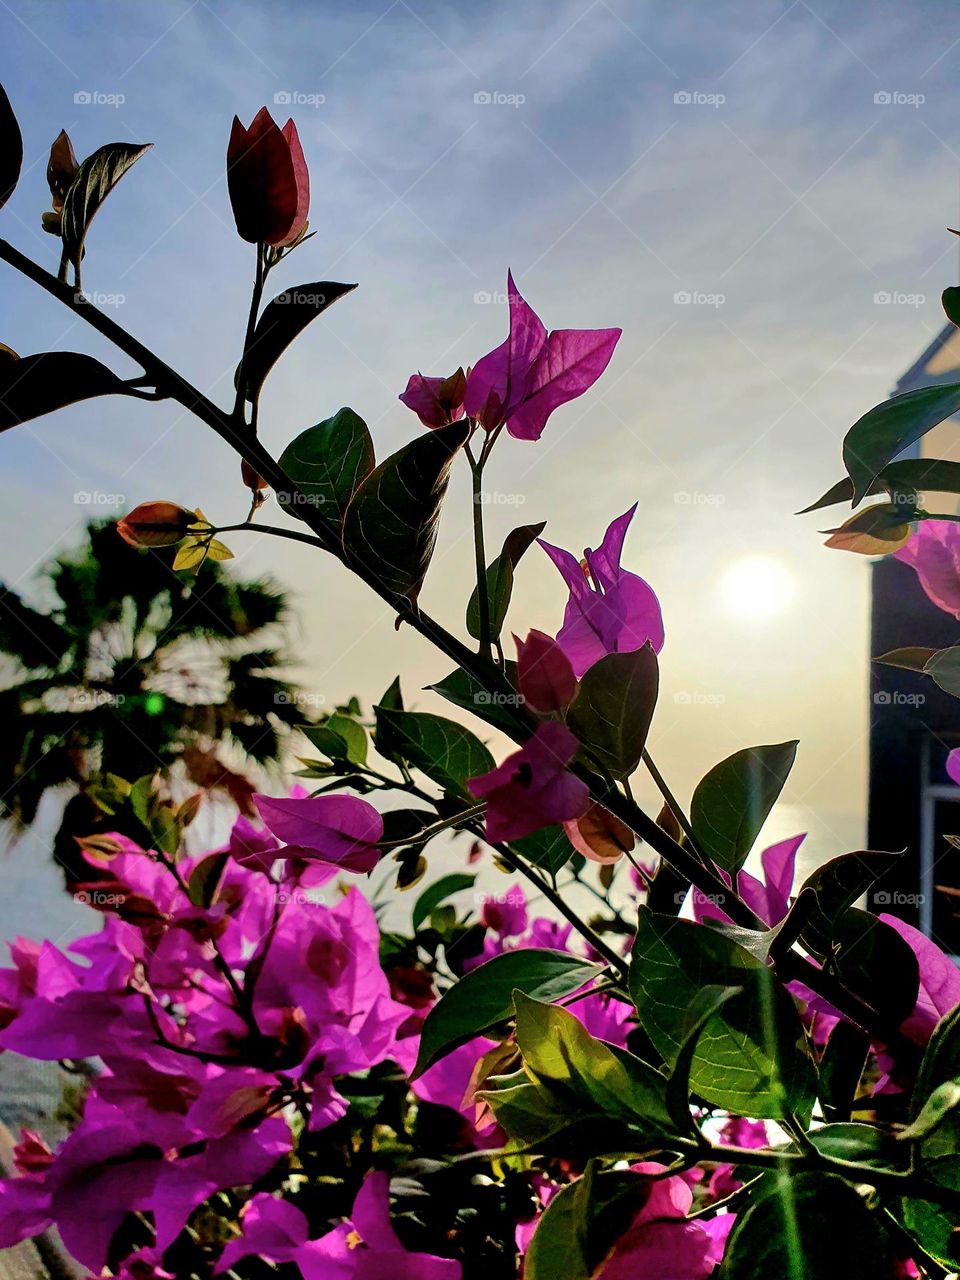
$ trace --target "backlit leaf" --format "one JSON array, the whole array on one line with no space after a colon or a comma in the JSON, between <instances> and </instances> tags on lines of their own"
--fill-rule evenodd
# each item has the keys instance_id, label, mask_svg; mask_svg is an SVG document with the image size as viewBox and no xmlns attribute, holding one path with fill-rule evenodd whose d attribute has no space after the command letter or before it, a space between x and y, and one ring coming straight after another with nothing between
<instances>
[{"instance_id":1,"label":"backlit leaf","mask_svg":"<svg viewBox=\"0 0 960 1280\"><path fill-rule=\"evenodd\" d=\"M960 410L960 384L952 383L905 392L876 406L858 420L847 432L843 445L844 464L854 484L854 501L859 502L868 492L870 486L884 468L900 453L934 427Z\"/></svg>"},{"instance_id":2,"label":"backlit leaf","mask_svg":"<svg viewBox=\"0 0 960 1280\"><path fill-rule=\"evenodd\" d=\"M351 408L344 407L331 417L301 433L286 447L279 459L279 466L294 483L310 505L315 506L320 515L334 523L341 524L347 507L360 482L373 470L375 463L374 447L367 425ZM296 507L280 502L291 514L300 515Z\"/></svg>"},{"instance_id":3,"label":"backlit leaf","mask_svg":"<svg viewBox=\"0 0 960 1280\"><path fill-rule=\"evenodd\" d=\"M343 296L355 289L358 285L321 281L302 284L284 291L264 307L255 327L250 347L244 358L244 377L247 399L256 402L268 373L285 350L314 319Z\"/></svg>"},{"instance_id":4,"label":"backlit leaf","mask_svg":"<svg viewBox=\"0 0 960 1280\"><path fill-rule=\"evenodd\" d=\"M83 254L84 240L90 225L103 202L124 175L152 144L139 145L120 142L104 145L82 162L64 198L61 226L61 232L65 255L78 271Z\"/></svg>"},{"instance_id":5,"label":"backlit leaf","mask_svg":"<svg viewBox=\"0 0 960 1280\"><path fill-rule=\"evenodd\" d=\"M496 640L500 636L509 606L514 582L514 571L521 558L545 528L545 521L538 524L518 527L506 536L501 552L487 569L487 589L490 618L490 640ZM480 639L480 619L478 590L475 586L467 607L466 622L468 632L475 639Z\"/></svg>"},{"instance_id":6,"label":"backlit leaf","mask_svg":"<svg viewBox=\"0 0 960 1280\"><path fill-rule=\"evenodd\" d=\"M0 360L0 431L85 399L111 394L128 394L128 388L111 370L94 358L84 354L71 352L45 352L13 360Z\"/></svg>"},{"instance_id":7,"label":"backlit leaf","mask_svg":"<svg viewBox=\"0 0 960 1280\"><path fill-rule=\"evenodd\" d=\"M582 744L617 779L628 777L639 764L656 704L658 688L658 665L656 653L649 643L634 652L607 654L589 668L582 678L576 698L568 712L569 726Z\"/></svg>"},{"instance_id":8,"label":"backlit leaf","mask_svg":"<svg viewBox=\"0 0 960 1280\"><path fill-rule=\"evenodd\" d=\"M691 805L691 819L696 843L701 850L727 872L734 874L740 870L781 791L793 765L798 744L795 740L784 743L745 749L737 752L713 768L696 787Z\"/></svg>"}]
</instances>

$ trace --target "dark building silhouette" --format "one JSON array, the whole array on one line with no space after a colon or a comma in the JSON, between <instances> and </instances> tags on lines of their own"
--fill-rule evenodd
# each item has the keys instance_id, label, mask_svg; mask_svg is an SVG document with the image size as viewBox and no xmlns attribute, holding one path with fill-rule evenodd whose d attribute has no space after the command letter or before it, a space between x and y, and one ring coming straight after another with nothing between
<instances>
[{"instance_id":1,"label":"dark building silhouette","mask_svg":"<svg viewBox=\"0 0 960 1280\"><path fill-rule=\"evenodd\" d=\"M870 714L868 842L870 849L907 850L898 873L888 875L870 900L874 910L891 912L920 927L948 952L960 956L960 851L949 844L946 835L960 835L960 789L944 773L947 751L960 744L960 702L939 689L929 677L870 661ZM935 606L926 596L913 569L888 556L872 565L870 659L897 648L916 645L943 648L960 643L960 621ZM896 386L897 393L944 382L960 382L960 330L948 324ZM916 456L960 457L960 425L956 419L941 425L921 441ZM956 506L934 504L932 499L926 509L956 510Z\"/></svg>"}]
</instances>

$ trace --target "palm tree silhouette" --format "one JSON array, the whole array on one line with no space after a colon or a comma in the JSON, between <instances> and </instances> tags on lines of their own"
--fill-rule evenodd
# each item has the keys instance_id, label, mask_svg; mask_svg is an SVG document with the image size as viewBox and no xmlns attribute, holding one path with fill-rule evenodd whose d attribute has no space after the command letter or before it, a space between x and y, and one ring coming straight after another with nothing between
<instances>
[{"instance_id":1,"label":"palm tree silhouette","mask_svg":"<svg viewBox=\"0 0 960 1280\"><path fill-rule=\"evenodd\" d=\"M247 774L247 765L266 766L279 762L290 726L312 719L295 684L283 676L282 639L289 612L285 594L270 580L241 581L215 562L207 562L193 583L172 572L173 547L144 552L126 545L112 523L92 523L78 552L59 556L43 570L44 585L56 601L48 613L35 609L0 583L0 720L8 728L0 737L0 815L21 826L33 823L42 796L51 788L64 788L70 795L52 851L68 872L80 869L74 838L101 826L103 817L90 792L107 773L129 780L168 769L206 790L228 795L241 811L250 812L254 784Z\"/></svg>"}]
</instances>

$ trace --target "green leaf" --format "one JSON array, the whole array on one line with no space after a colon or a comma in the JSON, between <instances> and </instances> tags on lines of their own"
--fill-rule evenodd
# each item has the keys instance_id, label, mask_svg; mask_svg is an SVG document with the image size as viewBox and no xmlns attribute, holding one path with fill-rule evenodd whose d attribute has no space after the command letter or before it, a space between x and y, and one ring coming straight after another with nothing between
<instances>
[{"instance_id":1,"label":"green leaf","mask_svg":"<svg viewBox=\"0 0 960 1280\"><path fill-rule=\"evenodd\" d=\"M741 987L743 993L729 999L706 1022L693 1053L689 1073L691 1089L711 1103L739 1115L778 1120L792 1113L809 1120L815 1087L814 1072L803 1029L792 999L777 981L771 969L719 929L653 913L642 907L630 964L630 987L644 1030L667 1064L675 1069L688 1029L688 1012L704 986Z\"/></svg>"},{"instance_id":2,"label":"green leaf","mask_svg":"<svg viewBox=\"0 0 960 1280\"><path fill-rule=\"evenodd\" d=\"M944 312L948 320L955 325L960 325L960 288L953 286L945 288L941 296L941 300Z\"/></svg>"},{"instance_id":3,"label":"green leaf","mask_svg":"<svg viewBox=\"0 0 960 1280\"><path fill-rule=\"evenodd\" d=\"M119 142L104 145L80 164L73 181L65 195L62 213L61 232L65 255L78 271L82 257L85 236L93 219L103 202L124 175L153 144L138 145Z\"/></svg>"},{"instance_id":4,"label":"green leaf","mask_svg":"<svg viewBox=\"0 0 960 1280\"><path fill-rule=\"evenodd\" d=\"M809 1173L793 1176L777 1170L755 1191L745 1212L739 1213L727 1243L720 1274L721 1280L891 1280L897 1274L885 1233L854 1188L837 1176Z\"/></svg>"},{"instance_id":5,"label":"green leaf","mask_svg":"<svg viewBox=\"0 0 960 1280\"><path fill-rule=\"evenodd\" d=\"M947 1268L951 1274L956 1274L958 1263L958 1248L956 1232L958 1223L956 1211L926 1200L912 1197L903 1200L903 1221L907 1228L916 1238L924 1250ZM922 1171L929 1180L941 1187L960 1193L960 1156L951 1155L923 1162Z\"/></svg>"},{"instance_id":6,"label":"green leaf","mask_svg":"<svg viewBox=\"0 0 960 1280\"><path fill-rule=\"evenodd\" d=\"M848 990L855 991L892 1026L898 1026L912 1013L917 1001L920 977L917 956L903 937L890 925L868 912L850 906L836 923L833 965L837 975Z\"/></svg>"},{"instance_id":7,"label":"green leaf","mask_svg":"<svg viewBox=\"0 0 960 1280\"><path fill-rule=\"evenodd\" d=\"M507 535L501 552L487 569L487 589L490 617L490 639L497 640L502 630L511 599L515 568L524 554L545 528L545 521L538 524L518 527ZM475 586L467 607L466 622L468 633L475 639L480 640L479 592Z\"/></svg>"},{"instance_id":8,"label":"green leaf","mask_svg":"<svg viewBox=\"0 0 960 1280\"><path fill-rule=\"evenodd\" d=\"M345 511L359 484L373 470L375 463L374 447L367 425L351 408L344 407L331 417L301 433L286 447L279 459L280 467L305 497L325 518L338 525L342 524ZM282 502L282 506L294 515L300 514L296 508Z\"/></svg>"},{"instance_id":9,"label":"green leaf","mask_svg":"<svg viewBox=\"0 0 960 1280\"><path fill-rule=\"evenodd\" d=\"M917 1120L939 1086L960 1077L960 1005L940 1019L926 1047L915 1082L909 1114L912 1122ZM925 1161L938 1157L960 1155L960 1117L951 1112L922 1142L920 1150Z\"/></svg>"},{"instance_id":10,"label":"green leaf","mask_svg":"<svg viewBox=\"0 0 960 1280\"><path fill-rule=\"evenodd\" d=\"M525 1066L537 1084L570 1099L572 1105L593 1104L602 1113L654 1138L673 1133L675 1126L666 1104L666 1082L661 1074L639 1058L593 1037L573 1014L560 1006L541 1002L517 990L514 998L516 1013L516 1038Z\"/></svg>"},{"instance_id":11,"label":"green leaf","mask_svg":"<svg viewBox=\"0 0 960 1280\"><path fill-rule=\"evenodd\" d=\"M518 709L522 704L522 697L512 687L492 693L471 674L458 668L442 680L426 687L453 704L469 711L488 723L510 734L517 729L518 722ZM504 682L503 672L491 665L492 679ZM507 663L508 672L513 669L513 664Z\"/></svg>"},{"instance_id":12,"label":"green leaf","mask_svg":"<svg viewBox=\"0 0 960 1280\"><path fill-rule=\"evenodd\" d=\"M466 784L468 779L489 772L494 766L494 759L488 749L472 732L456 722L429 713L393 711L378 706L375 711L377 729L376 738L378 749L403 758L444 789L460 796L471 796Z\"/></svg>"},{"instance_id":13,"label":"green leaf","mask_svg":"<svg viewBox=\"0 0 960 1280\"><path fill-rule=\"evenodd\" d=\"M813 902L807 908L807 915L799 936L804 948L822 963L831 951L835 940L838 923L850 907L901 861L904 855L866 850L842 855L823 864L807 877L801 889L813 895Z\"/></svg>"},{"instance_id":14,"label":"green leaf","mask_svg":"<svg viewBox=\"0 0 960 1280\"><path fill-rule=\"evenodd\" d=\"M321 281L301 284L278 295L263 310L257 322L249 349L244 358L243 367L247 398L256 404L267 375L284 351L314 319L339 299L355 289L358 285Z\"/></svg>"},{"instance_id":15,"label":"green leaf","mask_svg":"<svg viewBox=\"0 0 960 1280\"><path fill-rule=\"evenodd\" d=\"M843 445L843 462L854 485L854 503L861 501L879 474L897 455L935 426L960 410L960 384L946 384L905 392L876 406L858 420L847 432Z\"/></svg>"},{"instance_id":16,"label":"green leaf","mask_svg":"<svg viewBox=\"0 0 960 1280\"><path fill-rule=\"evenodd\" d=\"M333 760L346 762L357 765L365 764L367 757L367 732L363 725L349 716L336 712L328 716L321 725L310 725L300 726L301 730L314 746Z\"/></svg>"},{"instance_id":17,"label":"green leaf","mask_svg":"<svg viewBox=\"0 0 960 1280\"><path fill-rule=\"evenodd\" d=\"M884 468L879 478L881 485L891 493L912 494L921 492L960 493L960 462L929 458L912 458L894 462Z\"/></svg>"},{"instance_id":18,"label":"green leaf","mask_svg":"<svg viewBox=\"0 0 960 1280\"><path fill-rule=\"evenodd\" d=\"M596 1173L592 1160L582 1177L564 1186L551 1200L538 1224L523 1260L523 1280L589 1280L596 1275L612 1245L629 1227L632 1220L648 1198L650 1182L640 1174L623 1171Z\"/></svg>"},{"instance_id":19,"label":"green leaf","mask_svg":"<svg viewBox=\"0 0 960 1280\"><path fill-rule=\"evenodd\" d=\"M807 1135L815 1149L825 1156L881 1170L904 1169L906 1162L906 1152L892 1135L871 1124L852 1122L826 1124L812 1131Z\"/></svg>"},{"instance_id":20,"label":"green leaf","mask_svg":"<svg viewBox=\"0 0 960 1280\"><path fill-rule=\"evenodd\" d=\"M657 656L651 645L647 643L634 652L607 654L589 668L582 678L576 698L568 711L568 724L583 746L617 779L626 778L634 771L640 760L656 704L659 678Z\"/></svg>"},{"instance_id":21,"label":"green leaf","mask_svg":"<svg viewBox=\"0 0 960 1280\"><path fill-rule=\"evenodd\" d=\"M928 1137L960 1106L960 1077L943 1082L936 1087L923 1104L919 1113L912 1123L898 1134L900 1141L914 1141Z\"/></svg>"},{"instance_id":22,"label":"green leaf","mask_svg":"<svg viewBox=\"0 0 960 1280\"><path fill-rule=\"evenodd\" d=\"M442 877L428 887L420 896L414 906L412 913L412 929L415 933L428 918L433 910L449 897L473 886L476 880L476 875L464 873L451 873Z\"/></svg>"},{"instance_id":23,"label":"green leaf","mask_svg":"<svg viewBox=\"0 0 960 1280\"><path fill-rule=\"evenodd\" d=\"M870 1040L866 1033L841 1019L831 1032L820 1062L818 1092L825 1118L830 1121L841 1122L849 1119L870 1050Z\"/></svg>"},{"instance_id":24,"label":"green leaf","mask_svg":"<svg viewBox=\"0 0 960 1280\"><path fill-rule=\"evenodd\" d=\"M518 851L524 859L536 866L547 871L554 878L576 852L561 825L551 825L520 839L509 842L510 848Z\"/></svg>"},{"instance_id":25,"label":"green leaf","mask_svg":"<svg viewBox=\"0 0 960 1280\"><path fill-rule=\"evenodd\" d=\"M813 503L797 512L798 515L808 514L844 502L852 502L854 492L853 481L847 476L842 479L832 486L818 499ZM877 492L874 488L871 492Z\"/></svg>"},{"instance_id":26,"label":"green leaf","mask_svg":"<svg viewBox=\"0 0 960 1280\"><path fill-rule=\"evenodd\" d=\"M666 1099L669 1111L680 1132L691 1129L698 1131L692 1120L690 1110L690 1073L700 1038L707 1025L729 1000L742 993L742 987L724 987L708 985L698 992L686 1013L680 1048L668 1080Z\"/></svg>"},{"instance_id":27,"label":"green leaf","mask_svg":"<svg viewBox=\"0 0 960 1280\"><path fill-rule=\"evenodd\" d=\"M73 352L46 352L15 359L0 359L0 431L83 400L110 394L129 394L129 390L111 370L93 357Z\"/></svg>"},{"instance_id":28,"label":"green leaf","mask_svg":"<svg viewBox=\"0 0 960 1280\"><path fill-rule=\"evenodd\" d=\"M0 208L4 205L12 194L17 184L22 166L23 153L22 136L17 119L4 89L0 85Z\"/></svg>"},{"instance_id":29,"label":"green leaf","mask_svg":"<svg viewBox=\"0 0 960 1280\"><path fill-rule=\"evenodd\" d=\"M772 808L780 794L794 762L798 743L791 741L741 750L714 767L697 786L691 803L691 821L697 846L724 870L733 875L739 872Z\"/></svg>"},{"instance_id":30,"label":"green leaf","mask_svg":"<svg viewBox=\"0 0 960 1280\"><path fill-rule=\"evenodd\" d=\"M953 697L960 698L960 644L946 649L939 650L929 659L924 668L925 674L930 675L938 686Z\"/></svg>"},{"instance_id":31,"label":"green leaf","mask_svg":"<svg viewBox=\"0 0 960 1280\"><path fill-rule=\"evenodd\" d=\"M442 501L446 491L453 460L469 435L470 424L464 419L417 437L374 469L359 486L345 513L343 537L347 560L373 575L386 590L415 602L423 583L436 542Z\"/></svg>"},{"instance_id":32,"label":"green leaf","mask_svg":"<svg viewBox=\"0 0 960 1280\"><path fill-rule=\"evenodd\" d=\"M926 663L938 652L932 648L920 646L908 646L894 649L874 659L876 662L895 667L920 673L925 673Z\"/></svg>"},{"instance_id":33,"label":"green leaf","mask_svg":"<svg viewBox=\"0 0 960 1280\"><path fill-rule=\"evenodd\" d=\"M506 952L466 973L429 1012L423 1024L418 1060L410 1079L415 1079L430 1066L455 1048L514 1015L514 991L519 990L546 1000L555 1000L578 989L602 972L601 967L566 953L542 949L525 948Z\"/></svg>"},{"instance_id":34,"label":"green leaf","mask_svg":"<svg viewBox=\"0 0 960 1280\"><path fill-rule=\"evenodd\" d=\"M228 852L211 855L200 860L191 871L187 884L187 894L190 902L196 907L207 909L212 905L220 885L230 857Z\"/></svg>"}]
</instances>

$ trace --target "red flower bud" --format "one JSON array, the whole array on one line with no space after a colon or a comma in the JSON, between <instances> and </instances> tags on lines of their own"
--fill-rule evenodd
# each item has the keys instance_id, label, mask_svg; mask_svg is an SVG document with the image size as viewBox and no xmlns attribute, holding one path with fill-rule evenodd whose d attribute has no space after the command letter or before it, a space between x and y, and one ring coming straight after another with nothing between
<instances>
[{"instance_id":1,"label":"red flower bud","mask_svg":"<svg viewBox=\"0 0 960 1280\"><path fill-rule=\"evenodd\" d=\"M191 524L197 519L194 513L174 503L163 501L150 501L139 505L129 514L117 522L117 531L128 544L135 547L157 547L173 545L182 540Z\"/></svg>"},{"instance_id":2,"label":"red flower bud","mask_svg":"<svg viewBox=\"0 0 960 1280\"><path fill-rule=\"evenodd\" d=\"M290 245L301 235L306 225L309 206L309 176L295 124L290 119L281 131L265 107L259 111L248 130L235 116L227 151L227 174L229 194L239 236L252 243L264 243L276 247Z\"/></svg>"}]
</instances>

